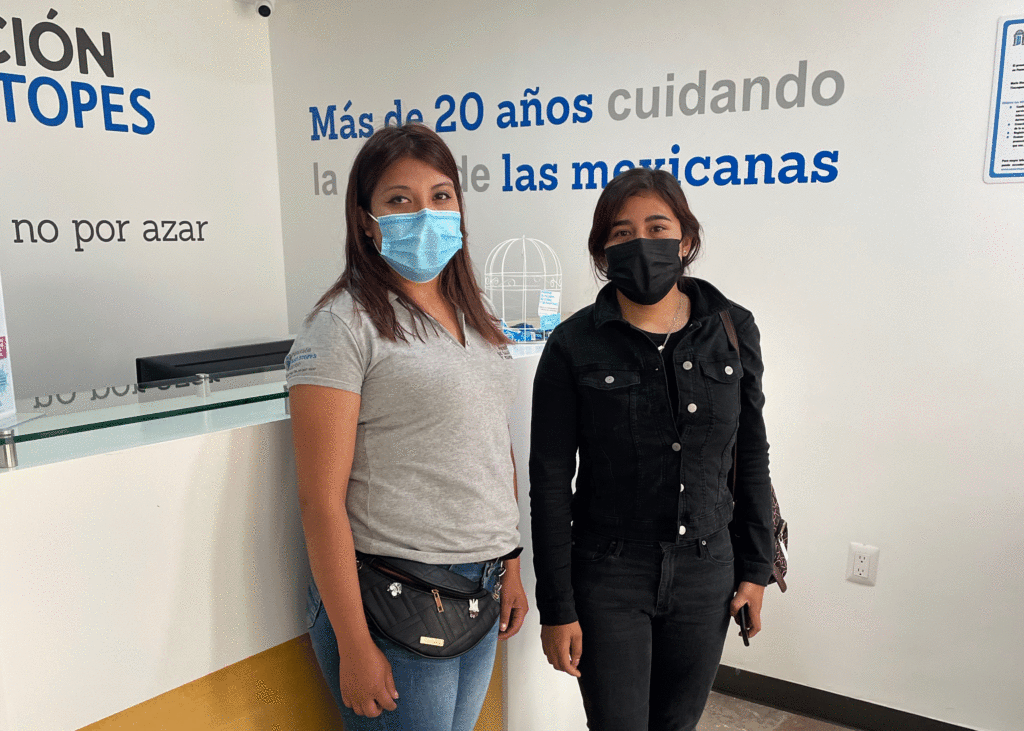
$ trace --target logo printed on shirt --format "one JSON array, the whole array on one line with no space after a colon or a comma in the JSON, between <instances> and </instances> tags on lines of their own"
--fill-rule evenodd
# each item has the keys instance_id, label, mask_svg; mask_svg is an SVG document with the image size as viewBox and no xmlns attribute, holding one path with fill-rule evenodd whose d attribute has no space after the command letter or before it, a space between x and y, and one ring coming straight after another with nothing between
<instances>
[{"instance_id":1,"label":"logo printed on shirt","mask_svg":"<svg viewBox=\"0 0 1024 731\"><path fill-rule=\"evenodd\" d=\"M0 360L6 359L8 356L7 340L6 336L0 336Z\"/></svg>"},{"instance_id":2,"label":"logo printed on shirt","mask_svg":"<svg viewBox=\"0 0 1024 731\"><path fill-rule=\"evenodd\" d=\"M312 348L305 348L287 356L285 360L285 369L291 369L292 365L298 362L317 358L317 354L311 352Z\"/></svg>"}]
</instances>

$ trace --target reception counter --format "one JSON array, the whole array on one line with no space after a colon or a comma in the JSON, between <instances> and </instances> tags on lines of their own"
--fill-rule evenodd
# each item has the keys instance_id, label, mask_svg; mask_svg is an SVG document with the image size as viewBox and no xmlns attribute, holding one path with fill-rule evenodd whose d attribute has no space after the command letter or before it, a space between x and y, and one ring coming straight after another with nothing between
<instances>
[{"instance_id":1,"label":"reception counter","mask_svg":"<svg viewBox=\"0 0 1024 731\"><path fill-rule=\"evenodd\" d=\"M297 501L287 402L281 383L269 382L228 397L204 394L166 403L156 417L148 404L122 404L114 415L101 410L44 417L31 429L26 424L17 445L19 466L0 473L0 731L143 728L186 727L200 729L281 727L294 731L339 727L305 637L305 588L310 577ZM581 704L573 680L555 676L543 659L535 611L520 636L506 644L478 729L584 729ZM521 388L512 430L518 465L524 542L528 547L528 446L529 390L537 348L520 350L515 361ZM533 594L532 564L527 550L522 566L528 593Z\"/></svg>"},{"instance_id":2,"label":"reception counter","mask_svg":"<svg viewBox=\"0 0 1024 731\"><path fill-rule=\"evenodd\" d=\"M309 575L297 505L289 425L281 398L273 416L266 407L251 405L53 437L65 443L18 443L20 466L0 476L0 729L54 731L78 729L292 639L305 632L303 594ZM68 454L69 459L50 461L54 452ZM105 445L111 450L77 457Z\"/></svg>"}]
</instances>

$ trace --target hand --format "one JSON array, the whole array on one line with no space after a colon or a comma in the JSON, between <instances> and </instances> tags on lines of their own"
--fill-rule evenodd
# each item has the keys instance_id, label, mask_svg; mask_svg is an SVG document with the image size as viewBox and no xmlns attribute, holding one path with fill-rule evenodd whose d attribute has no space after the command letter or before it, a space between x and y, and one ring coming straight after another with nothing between
<instances>
[{"instance_id":1,"label":"hand","mask_svg":"<svg viewBox=\"0 0 1024 731\"><path fill-rule=\"evenodd\" d=\"M501 609L499 623L499 640L506 640L515 635L521 628L529 608L529 602L521 581L519 566L519 558L506 561L506 571L502 581L501 598Z\"/></svg>"},{"instance_id":2,"label":"hand","mask_svg":"<svg viewBox=\"0 0 1024 731\"><path fill-rule=\"evenodd\" d=\"M358 650L352 649L341 653L340 662L340 678L339 683L344 705L359 715L373 718L379 716L383 710L394 711L397 707L396 700L400 697L395 687L390 663L377 646L367 636L367 643Z\"/></svg>"},{"instance_id":3,"label":"hand","mask_svg":"<svg viewBox=\"0 0 1024 731\"><path fill-rule=\"evenodd\" d=\"M752 639L761 629L761 611L765 587L745 581L740 583L737 591L730 605L730 614L739 623L738 613L741 606L748 604L750 623L748 629L748 636Z\"/></svg>"},{"instance_id":4,"label":"hand","mask_svg":"<svg viewBox=\"0 0 1024 731\"><path fill-rule=\"evenodd\" d=\"M567 673L574 677L582 677L578 667L582 652L582 631L578 621L569 624L557 625L543 625L541 631L541 637L544 652L550 664L556 669Z\"/></svg>"}]
</instances>

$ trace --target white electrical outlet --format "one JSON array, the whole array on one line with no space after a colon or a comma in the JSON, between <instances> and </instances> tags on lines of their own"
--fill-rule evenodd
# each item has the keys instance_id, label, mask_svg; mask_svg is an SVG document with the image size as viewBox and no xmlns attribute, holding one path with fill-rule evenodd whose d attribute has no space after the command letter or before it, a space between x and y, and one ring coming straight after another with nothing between
<instances>
[{"instance_id":1,"label":"white electrical outlet","mask_svg":"<svg viewBox=\"0 0 1024 731\"><path fill-rule=\"evenodd\" d=\"M877 547L850 542L846 579L852 582L872 586L876 585L879 551Z\"/></svg>"}]
</instances>

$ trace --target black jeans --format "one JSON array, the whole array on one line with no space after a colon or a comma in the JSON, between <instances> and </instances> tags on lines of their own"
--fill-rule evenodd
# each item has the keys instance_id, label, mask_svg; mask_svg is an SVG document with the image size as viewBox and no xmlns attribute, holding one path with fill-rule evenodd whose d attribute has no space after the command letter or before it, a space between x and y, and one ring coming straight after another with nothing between
<instances>
[{"instance_id":1,"label":"black jeans","mask_svg":"<svg viewBox=\"0 0 1024 731\"><path fill-rule=\"evenodd\" d=\"M719 664L730 619L728 609L734 590L733 548L727 528L687 543L648 543L581 534L573 537L572 580L576 609L583 636L579 681L589 728L593 731L694 731L704 708Z\"/></svg>"}]
</instances>

